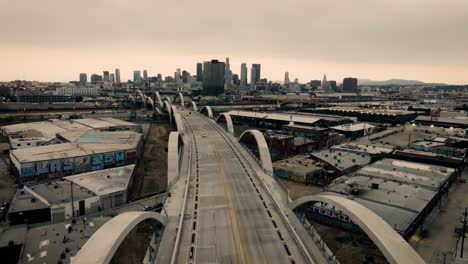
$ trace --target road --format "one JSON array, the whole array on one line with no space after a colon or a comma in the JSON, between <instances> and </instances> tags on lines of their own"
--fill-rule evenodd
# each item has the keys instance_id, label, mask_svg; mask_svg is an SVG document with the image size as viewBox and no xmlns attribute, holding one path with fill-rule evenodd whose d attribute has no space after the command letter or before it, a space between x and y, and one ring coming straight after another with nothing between
<instances>
[{"instance_id":1,"label":"road","mask_svg":"<svg viewBox=\"0 0 468 264\"><path fill-rule=\"evenodd\" d=\"M192 146L192 159L186 210L177 254L176 263L305 263L309 262L300 245L294 238L289 228L277 209L272 198L262 184L255 171L226 138L226 134L219 130L212 121L196 113L189 114L182 112L188 128L187 134L191 134L190 142Z\"/></svg>"}]
</instances>

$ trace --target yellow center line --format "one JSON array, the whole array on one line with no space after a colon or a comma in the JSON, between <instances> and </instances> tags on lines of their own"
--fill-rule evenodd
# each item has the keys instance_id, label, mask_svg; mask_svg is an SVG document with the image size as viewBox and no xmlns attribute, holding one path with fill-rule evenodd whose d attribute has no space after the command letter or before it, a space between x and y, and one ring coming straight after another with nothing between
<instances>
[{"instance_id":1,"label":"yellow center line","mask_svg":"<svg viewBox=\"0 0 468 264\"><path fill-rule=\"evenodd\" d=\"M241 230L239 225L238 218L237 214L234 208L233 202L230 190L228 185L226 173L224 169L224 160L220 156L215 147L211 139L207 139L212 147L214 153L218 164L219 171L222 176L223 180L223 185L225 192L225 197L227 204L230 221L229 223L231 231L231 235L233 236L235 244L235 251L237 263L240 261L237 259L238 252L237 251L237 244L240 248L242 253L243 263L248 263L248 258L245 250L245 246ZM237 243L237 239L235 235L233 230L232 223L235 223L238 236L239 236L239 243Z\"/></svg>"}]
</instances>

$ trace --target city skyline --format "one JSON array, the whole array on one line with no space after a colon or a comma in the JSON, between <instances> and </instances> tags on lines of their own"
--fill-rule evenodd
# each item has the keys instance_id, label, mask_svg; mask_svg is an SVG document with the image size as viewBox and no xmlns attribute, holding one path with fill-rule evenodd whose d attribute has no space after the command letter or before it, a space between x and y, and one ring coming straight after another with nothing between
<instances>
[{"instance_id":1,"label":"city skyline","mask_svg":"<svg viewBox=\"0 0 468 264\"><path fill-rule=\"evenodd\" d=\"M159 3L143 0L137 5L127 0L82 1L73 3L51 0L30 3L3 0L0 4L0 56L5 63L0 68L0 81L20 79L47 81L64 81L75 80L76 72L96 73L117 68L122 70L122 80L129 80L134 69L147 69L149 73L171 75L176 68L185 69L192 73L196 72L196 62L230 58L232 71L239 74L241 62L262 64L262 75L272 80L283 80L285 70L289 71L292 79L297 78L303 82L328 74L332 80L352 76L362 79L383 80L395 78L454 84L468 84L468 41L466 13L468 2L460 0L392 1L294 1L286 6L283 1L239 1L228 9L218 2L209 0L189 3L163 2ZM190 21L190 28L209 28L210 30L189 30L186 21ZM163 10L156 17L153 10Z\"/></svg>"}]
</instances>

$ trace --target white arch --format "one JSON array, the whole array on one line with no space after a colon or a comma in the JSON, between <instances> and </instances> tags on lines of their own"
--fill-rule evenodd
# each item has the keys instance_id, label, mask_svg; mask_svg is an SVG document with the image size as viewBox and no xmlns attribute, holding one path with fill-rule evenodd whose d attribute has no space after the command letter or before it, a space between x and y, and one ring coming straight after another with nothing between
<instances>
[{"instance_id":1,"label":"white arch","mask_svg":"<svg viewBox=\"0 0 468 264\"><path fill-rule=\"evenodd\" d=\"M141 92L142 91L137 89L137 94L139 94L143 103L144 107L145 109L146 107L146 96Z\"/></svg>"},{"instance_id":2,"label":"white arch","mask_svg":"<svg viewBox=\"0 0 468 264\"><path fill-rule=\"evenodd\" d=\"M168 113L170 121L171 124L172 122L172 107L169 101L164 101L164 108Z\"/></svg>"},{"instance_id":3,"label":"white arch","mask_svg":"<svg viewBox=\"0 0 468 264\"><path fill-rule=\"evenodd\" d=\"M381 251L390 263L406 263L410 264L425 263L422 259L406 241L387 223L383 219L367 208L356 202L340 196L328 195L315 195L311 196L307 196L296 200L291 204L293 210L302 205L311 202L323 202L334 206L349 216L369 237Z\"/></svg>"},{"instance_id":4,"label":"white arch","mask_svg":"<svg viewBox=\"0 0 468 264\"><path fill-rule=\"evenodd\" d=\"M129 93L129 98L134 102L132 103L136 104L136 101L134 97L130 94Z\"/></svg>"},{"instance_id":5,"label":"white arch","mask_svg":"<svg viewBox=\"0 0 468 264\"><path fill-rule=\"evenodd\" d=\"M210 106L203 106L200 110L199 112L203 114L203 111L206 110L209 118L212 119L213 119L213 114L212 110Z\"/></svg>"},{"instance_id":6,"label":"white arch","mask_svg":"<svg viewBox=\"0 0 468 264\"><path fill-rule=\"evenodd\" d=\"M181 139L179 132L174 132L169 133L168 150L168 165L167 170L168 180L168 184L169 184L177 178L179 174L180 155L179 150L179 143L183 142Z\"/></svg>"},{"instance_id":7,"label":"white arch","mask_svg":"<svg viewBox=\"0 0 468 264\"><path fill-rule=\"evenodd\" d=\"M163 105L163 102L161 98L160 94L157 90L155 93L156 99L160 107L164 106Z\"/></svg>"},{"instance_id":8,"label":"white arch","mask_svg":"<svg viewBox=\"0 0 468 264\"><path fill-rule=\"evenodd\" d=\"M197 105L195 101L190 101L187 106L187 107L191 106L194 111L198 111L198 109Z\"/></svg>"},{"instance_id":9,"label":"white arch","mask_svg":"<svg viewBox=\"0 0 468 264\"><path fill-rule=\"evenodd\" d=\"M121 214L113 218L98 229L71 260L71 263L76 264L106 264L110 262L113 256L124 239L136 225L147 219L155 219L160 225L165 225L165 218L158 213L152 212L145 212L135 211Z\"/></svg>"},{"instance_id":10,"label":"white arch","mask_svg":"<svg viewBox=\"0 0 468 264\"><path fill-rule=\"evenodd\" d=\"M243 139L244 135L249 134L253 136L257 144L257 145L259 151L260 161L263 168L263 169L269 173L273 173L273 169L271 157L269 149L266 141L263 135L260 131L253 129L249 130L247 130L242 133L238 140L240 143Z\"/></svg>"},{"instance_id":11,"label":"white arch","mask_svg":"<svg viewBox=\"0 0 468 264\"><path fill-rule=\"evenodd\" d=\"M153 110L155 107L153 99L149 96L147 96L147 101L152 107Z\"/></svg>"},{"instance_id":12,"label":"white arch","mask_svg":"<svg viewBox=\"0 0 468 264\"><path fill-rule=\"evenodd\" d=\"M180 98L180 103L182 107L185 107L184 99L183 94L179 92L179 93L176 94L173 100L174 105L176 103L176 99L179 98Z\"/></svg>"},{"instance_id":13,"label":"white arch","mask_svg":"<svg viewBox=\"0 0 468 264\"><path fill-rule=\"evenodd\" d=\"M224 117L227 126L227 130L230 134L234 135L234 127L232 119L230 114L228 113L222 113L217 117L216 121L217 123L219 122L221 117Z\"/></svg>"}]
</instances>

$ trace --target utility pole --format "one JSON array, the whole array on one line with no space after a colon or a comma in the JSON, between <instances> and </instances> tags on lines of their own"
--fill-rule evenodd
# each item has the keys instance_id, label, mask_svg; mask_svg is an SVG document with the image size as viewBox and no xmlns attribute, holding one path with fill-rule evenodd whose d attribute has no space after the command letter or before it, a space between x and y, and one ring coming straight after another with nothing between
<instances>
[{"instance_id":1,"label":"utility pole","mask_svg":"<svg viewBox=\"0 0 468 264\"><path fill-rule=\"evenodd\" d=\"M462 237L460 253L460 258L463 258L464 248L465 235L467 222L468 219L466 218L468 217L467 208L465 208L464 216L463 220Z\"/></svg>"},{"instance_id":2,"label":"utility pole","mask_svg":"<svg viewBox=\"0 0 468 264\"><path fill-rule=\"evenodd\" d=\"M70 182L71 194L71 198L72 214L72 219L76 218L75 217L74 201L73 192L73 184L71 180Z\"/></svg>"}]
</instances>

